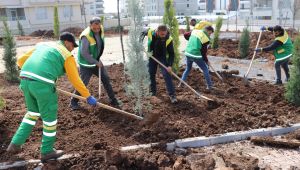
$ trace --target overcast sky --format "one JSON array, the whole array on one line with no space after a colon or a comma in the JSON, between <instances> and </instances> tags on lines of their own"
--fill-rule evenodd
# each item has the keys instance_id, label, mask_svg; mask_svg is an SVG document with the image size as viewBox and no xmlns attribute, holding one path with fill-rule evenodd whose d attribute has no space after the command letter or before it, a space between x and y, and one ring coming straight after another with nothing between
<instances>
[{"instance_id":1,"label":"overcast sky","mask_svg":"<svg viewBox=\"0 0 300 170\"><path fill-rule=\"evenodd\" d=\"M105 8L104 12L106 13L113 12L117 12L117 0L104 0L104 10Z\"/></svg>"}]
</instances>

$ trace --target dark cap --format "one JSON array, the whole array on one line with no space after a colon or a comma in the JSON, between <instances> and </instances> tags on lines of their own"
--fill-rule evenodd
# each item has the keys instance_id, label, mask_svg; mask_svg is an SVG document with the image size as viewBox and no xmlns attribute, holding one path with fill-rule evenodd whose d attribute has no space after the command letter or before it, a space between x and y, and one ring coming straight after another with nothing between
<instances>
[{"instance_id":1,"label":"dark cap","mask_svg":"<svg viewBox=\"0 0 300 170\"><path fill-rule=\"evenodd\" d=\"M211 26L207 26L204 28L208 31L214 32L214 28Z\"/></svg>"},{"instance_id":2,"label":"dark cap","mask_svg":"<svg viewBox=\"0 0 300 170\"><path fill-rule=\"evenodd\" d=\"M74 46L74 47L78 47L77 42L76 44L75 38L73 34L69 32L65 32L61 33L59 40L60 39L61 41L65 41L72 42Z\"/></svg>"},{"instance_id":3,"label":"dark cap","mask_svg":"<svg viewBox=\"0 0 300 170\"><path fill-rule=\"evenodd\" d=\"M101 23L101 19L98 17L94 17L90 20L90 24L97 23Z\"/></svg>"},{"instance_id":4,"label":"dark cap","mask_svg":"<svg viewBox=\"0 0 300 170\"><path fill-rule=\"evenodd\" d=\"M284 32L284 30L281 26L277 25L273 28L273 31L280 32Z\"/></svg>"},{"instance_id":5,"label":"dark cap","mask_svg":"<svg viewBox=\"0 0 300 170\"><path fill-rule=\"evenodd\" d=\"M197 20L193 18L193 19L190 20L196 22L196 21Z\"/></svg>"}]
</instances>

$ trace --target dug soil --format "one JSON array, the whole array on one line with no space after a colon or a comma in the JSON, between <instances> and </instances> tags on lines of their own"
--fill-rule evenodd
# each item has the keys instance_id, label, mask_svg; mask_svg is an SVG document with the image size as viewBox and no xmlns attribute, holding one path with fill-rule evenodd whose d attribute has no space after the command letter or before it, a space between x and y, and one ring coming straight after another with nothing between
<instances>
[{"instance_id":1,"label":"dug soil","mask_svg":"<svg viewBox=\"0 0 300 170\"><path fill-rule=\"evenodd\" d=\"M210 49L208 50L208 54L212 56L220 56L232 58L241 58L240 55L238 48L239 50L239 40L222 38L224 39L219 39L219 45L217 49ZM271 45L275 38L272 32L270 32L266 31L262 33L259 45L258 46L259 48L266 47L270 45ZM250 42L249 53L245 59L251 59L252 57L258 40L259 34L258 32L251 32L250 35ZM274 57L272 52L264 52L262 53L258 53L256 54L256 58L262 58L270 60L274 60ZM291 39L294 40L298 34L297 32L291 30L287 30Z\"/></svg>"},{"instance_id":2,"label":"dug soil","mask_svg":"<svg viewBox=\"0 0 300 170\"><path fill-rule=\"evenodd\" d=\"M73 111L69 108L70 98L59 93L58 127L56 148L64 150L67 154L78 153L82 156L66 160L57 168L92 169L105 169L109 168L130 169L157 169L161 167L172 167L178 158L175 154L165 151L164 146L144 151L131 152L124 154L117 153L107 160L107 152L113 155L115 150L123 146L156 142L164 144L182 138L211 135L229 132L274 126L279 125L283 126L300 121L300 109L295 107L284 100L284 87L271 85L267 82L251 82L249 87L244 86L243 80L236 77L227 77L224 85L213 75L213 80L216 88L210 92L205 90L205 82L201 72L194 68L188 78L187 83L207 97L215 98L217 105L210 108L206 101L199 98L185 87L177 88L178 81L173 81L176 89L178 104L171 104L166 91L163 77L157 73L158 97L151 100L152 106L149 112L160 114L160 119L151 126L141 125L139 120L133 120L114 112L99 108L94 108L82 103L84 110ZM23 95L17 84L13 85L5 81L2 74L0 80L2 87L2 95L7 105L0 112L0 161L3 162L12 159L4 153L13 135L26 112ZM107 67L116 96L123 104L122 109L133 113L134 100L125 93L124 86L123 65L113 65ZM40 120L36 125L31 135L24 146L20 157L27 159L39 159L39 147L41 143L42 125ZM72 92L73 88L65 77L58 81L57 88ZM98 99L98 79L94 77L88 87ZM108 103L108 98L103 89L100 102ZM189 165L183 160L179 166L183 169L190 169ZM179 75L185 70L181 68Z\"/></svg>"}]
</instances>

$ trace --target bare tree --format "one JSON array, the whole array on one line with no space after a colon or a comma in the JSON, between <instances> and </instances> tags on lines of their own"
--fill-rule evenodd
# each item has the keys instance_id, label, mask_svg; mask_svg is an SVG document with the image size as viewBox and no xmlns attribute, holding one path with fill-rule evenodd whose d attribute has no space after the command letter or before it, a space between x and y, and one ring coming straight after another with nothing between
<instances>
[{"instance_id":1,"label":"bare tree","mask_svg":"<svg viewBox=\"0 0 300 170\"><path fill-rule=\"evenodd\" d=\"M300 10L300 0L294 0L293 5L291 3L291 9L290 7L292 14L292 18L293 16L292 21L292 26L294 30L295 28L295 21L297 12Z\"/></svg>"}]
</instances>

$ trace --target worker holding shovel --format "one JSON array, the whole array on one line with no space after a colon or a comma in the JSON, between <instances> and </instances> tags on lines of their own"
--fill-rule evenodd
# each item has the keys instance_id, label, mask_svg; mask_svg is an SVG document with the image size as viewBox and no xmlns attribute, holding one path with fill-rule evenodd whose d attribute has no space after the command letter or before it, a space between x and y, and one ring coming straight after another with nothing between
<instances>
[{"instance_id":1,"label":"worker holding shovel","mask_svg":"<svg viewBox=\"0 0 300 170\"><path fill-rule=\"evenodd\" d=\"M99 17L93 17L90 21L90 26L85 29L80 35L78 55L78 61L80 68L80 75L82 80L85 85L89 85L88 84L92 75L99 77L102 82L104 87L107 92L110 99L110 104L114 106L119 108L119 103L115 96L114 91L113 91L107 71L106 71L100 58L102 55L104 48L104 30ZM78 105L79 100L75 98L71 99L70 107L74 110L80 109L79 103ZM78 95L78 90L74 93ZM100 68L101 75L99 75L99 70Z\"/></svg>"},{"instance_id":2,"label":"worker holding shovel","mask_svg":"<svg viewBox=\"0 0 300 170\"><path fill-rule=\"evenodd\" d=\"M175 94L175 90L170 73L172 72L172 66L174 59L174 50L173 46L172 37L170 36L166 26L164 25L160 25L156 30L150 29L147 31L148 39L148 52L151 52L153 57L155 58L168 68L166 69L161 66L160 67L162 73L165 80L167 89L171 102L172 103L176 103L177 101ZM151 58L149 58L149 71L151 83L150 82L150 87L152 95L152 96L156 96L157 91L156 90L156 78L155 80L158 64L156 61Z\"/></svg>"},{"instance_id":3,"label":"worker holding shovel","mask_svg":"<svg viewBox=\"0 0 300 170\"><path fill-rule=\"evenodd\" d=\"M60 35L60 41L53 43L42 43L38 45L32 50L20 57L17 61L18 66L21 68L20 76L21 80L20 87L24 94L27 110L27 112L7 149L8 152L14 154L21 152L21 146L25 143L38 119L41 117L43 124L43 132L41 150L41 160L44 161L57 158L63 155L63 151L53 149L56 138L57 120L58 98L56 90L55 83L58 78L66 73L70 81L83 97L86 98L88 104L92 105L96 105L97 101L90 93L86 87L80 79L75 60L71 53L72 50L77 46L73 34L66 32Z\"/></svg>"},{"instance_id":4,"label":"worker holding shovel","mask_svg":"<svg viewBox=\"0 0 300 170\"><path fill-rule=\"evenodd\" d=\"M266 47L260 48L256 48L255 51L257 52L261 52L274 51L273 53L275 57L275 62L276 80L274 84L278 85L282 84L281 75L281 71L280 67L282 67L285 73L286 77L286 81L288 81L290 76L289 71L288 62L289 64L289 58L292 56L293 46L292 42L287 33L281 26L278 25L274 27L264 27L266 26L261 27L261 31L271 31L274 33L275 39L272 44Z\"/></svg>"},{"instance_id":5,"label":"worker holding shovel","mask_svg":"<svg viewBox=\"0 0 300 170\"><path fill-rule=\"evenodd\" d=\"M208 68L209 62L207 58L207 44L208 46L210 40L210 36L214 31L213 27L209 26L208 26L203 30L193 30L189 39L187 46L185 50L186 60L187 61L186 68L183 74L181 80L186 81L188 75L191 70L193 62L194 62L202 69L206 82L207 86L206 90L211 90L212 88L212 83Z\"/></svg>"}]
</instances>

